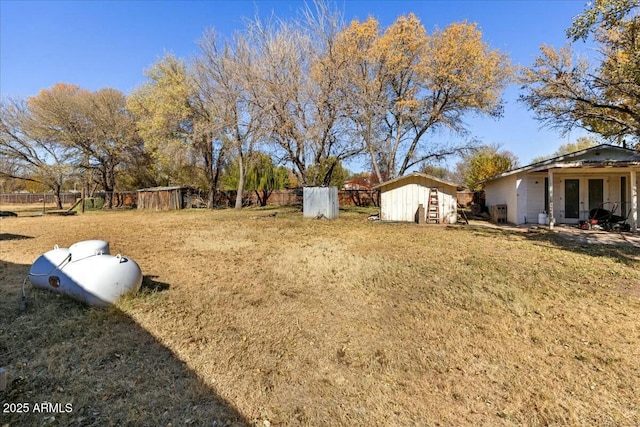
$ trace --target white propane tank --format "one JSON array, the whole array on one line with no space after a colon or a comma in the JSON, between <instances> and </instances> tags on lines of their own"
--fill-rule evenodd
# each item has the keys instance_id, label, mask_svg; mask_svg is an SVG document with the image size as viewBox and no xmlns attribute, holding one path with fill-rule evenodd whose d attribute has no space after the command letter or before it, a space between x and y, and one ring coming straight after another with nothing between
<instances>
[{"instance_id":1,"label":"white propane tank","mask_svg":"<svg viewBox=\"0 0 640 427\"><path fill-rule=\"evenodd\" d=\"M68 249L56 247L42 255L33 263L29 273L30 280L34 287L51 290L68 296L91 305L105 306L113 303L121 296L130 292L138 292L143 278L141 270L135 261L120 255L113 256L108 253L109 247L107 242L98 240L77 242Z\"/></svg>"},{"instance_id":2,"label":"white propane tank","mask_svg":"<svg viewBox=\"0 0 640 427\"><path fill-rule=\"evenodd\" d=\"M53 273L56 269L63 268L65 264L69 261L71 254L68 248L60 248L56 245L53 250L51 250L42 255L33 263L29 272L29 277L32 284L38 287L45 288L48 283L48 276Z\"/></svg>"},{"instance_id":3,"label":"white propane tank","mask_svg":"<svg viewBox=\"0 0 640 427\"><path fill-rule=\"evenodd\" d=\"M90 256L106 254L110 254L109 249L109 243L105 241L101 240L87 240L72 244L69 248L69 251L72 255L72 259L75 261Z\"/></svg>"}]
</instances>

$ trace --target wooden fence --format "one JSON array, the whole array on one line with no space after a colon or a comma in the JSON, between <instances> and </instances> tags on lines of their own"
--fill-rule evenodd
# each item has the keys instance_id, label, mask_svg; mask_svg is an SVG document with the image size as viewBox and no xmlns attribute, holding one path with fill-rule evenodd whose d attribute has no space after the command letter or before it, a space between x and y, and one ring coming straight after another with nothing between
<instances>
[{"instance_id":1,"label":"wooden fence","mask_svg":"<svg viewBox=\"0 0 640 427\"><path fill-rule=\"evenodd\" d=\"M18 205L23 204L46 204L48 205L55 204L55 199L53 193L4 193L0 195L0 205L14 204ZM112 193L114 207L134 207L137 201L136 192L132 191L116 192ZM59 195L63 206L69 206L74 204L81 197L81 193L77 192L64 192ZM106 196L105 192L95 192L91 198L100 198L104 199Z\"/></svg>"},{"instance_id":2,"label":"wooden fence","mask_svg":"<svg viewBox=\"0 0 640 427\"><path fill-rule=\"evenodd\" d=\"M338 195L340 206L379 206L379 192L375 190L339 190ZM55 203L53 193L7 193L0 195L0 205L15 204L45 204L49 205ZM303 196L302 188L297 189L276 190L271 193L266 201L268 206L302 206ZM120 208L134 208L138 206L138 193L135 191L113 192L113 207ZM222 208L235 206L236 191L220 191L216 194L215 203L216 207ZM195 191L189 195L191 202L183 203L183 207L206 207L207 193L203 191ZM253 191L245 191L243 197L243 206L256 206L260 204L258 195ZM63 206L72 206L80 196L80 193L66 192L60 195ZM107 195L103 192L95 192L92 197L104 199Z\"/></svg>"},{"instance_id":3,"label":"wooden fence","mask_svg":"<svg viewBox=\"0 0 640 427\"><path fill-rule=\"evenodd\" d=\"M0 194L0 204L35 204L40 203L51 204L55 203L55 199L53 193L9 193L5 194ZM75 203L77 197L81 197L79 193L62 193L60 196L63 205L71 204Z\"/></svg>"},{"instance_id":4,"label":"wooden fence","mask_svg":"<svg viewBox=\"0 0 640 427\"><path fill-rule=\"evenodd\" d=\"M379 192L376 190L338 190L339 206L358 206L362 207L373 206L379 206ZM302 206L303 200L303 188L298 189L278 190L274 191L269 195L266 205L271 206ZM216 205L222 207L234 207L237 191L220 191L216 197ZM243 196L243 206L256 206L260 204L259 198L255 191L246 191Z\"/></svg>"}]
</instances>

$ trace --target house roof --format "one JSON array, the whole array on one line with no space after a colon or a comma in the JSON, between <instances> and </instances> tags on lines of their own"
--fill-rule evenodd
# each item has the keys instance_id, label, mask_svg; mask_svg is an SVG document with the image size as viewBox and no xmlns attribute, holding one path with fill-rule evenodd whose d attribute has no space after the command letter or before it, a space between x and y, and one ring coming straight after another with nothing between
<instances>
[{"instance_id":1,"label":"house roof","mask_svg":"<svg viewBox=\"0 0 640 427\"><path fill-rule=\"evenodd\" d=\"M386 186L408 179L412 177L419 177L427 179L449 186L457 188L460 187L456 184L424 173L418 172L413 172L413 173L395 178L382 183L380 183L374 186L373 189L379 189Z\"/></svg>"},{"instance_id":2,"label":"house roof","mask_svg":"<svg viewBox=\"0 0 640 427\"><path fill-rule=\"evenodd\" d=\"M534 172L546 170L551 168L576 167L618 166L640 165L640 153L636 150L609 144L601 144L599 145L556 157L538 162L522 167L516 168L494 176L482 181L484 183L519 173L524 172ZM604 149L617 151L630 157L624 160L614 159L590 160L579 160L580 157L592 152L595 153Z\"/></svg>"}]
</instances>

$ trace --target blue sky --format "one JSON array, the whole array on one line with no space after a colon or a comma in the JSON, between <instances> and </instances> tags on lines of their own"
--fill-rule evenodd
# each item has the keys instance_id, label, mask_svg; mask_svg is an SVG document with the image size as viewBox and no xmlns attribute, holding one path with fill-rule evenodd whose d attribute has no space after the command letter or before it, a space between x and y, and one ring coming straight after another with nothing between
<instances>
[{"instance_id":1,"label":"blue sky","mask_svg":"<svg viewBox=\"0 0 640 427\"><path fill-rule=\"evenodd\" d=\"M297 1L30 1L0 0L0 97L26 98L59 82L75 84L90 90L110 87L129 93L144 81L143 71L168 52L187 58L198 53L197 42L206 29L213 27L224 36L243 29L243 19L258 15L264 17L274 14L283 19L296 14L304 3ZM530 65L537 56L541 43L560 47L566 43L565 31L571 24L573 17L584 9L585 1L547 0L387 1L337 1L347 21L374 16L384 28L401 15L413 12L419 17L429 32L438 27L465 20L478 23L488 44L508 54L514 64ZM575 132L563 137L558 132L542 129L525 106L517 102L519 88L514 85L505 92L505 116L499 120L467 117L471 134L488 144L496 143L517 155L521 165L528 164L533 157L550 154L563 143L572 142L584 133ZM586 45L580 47L589 52Z\"/></svg>"}]
</instances>

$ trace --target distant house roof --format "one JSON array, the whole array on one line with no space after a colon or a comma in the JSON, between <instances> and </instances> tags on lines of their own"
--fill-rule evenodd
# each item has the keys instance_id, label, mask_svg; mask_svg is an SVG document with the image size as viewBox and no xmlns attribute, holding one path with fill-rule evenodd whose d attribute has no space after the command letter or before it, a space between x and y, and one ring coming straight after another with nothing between
<instances>
[{"instance_id":1,"label":"distant house roof","mask_svg":"<svg viewBox=\"0 0 640 427\"><path fill-rule=\"evenodd\" d=\"M459 185L424 173L418 172L413 172L413 173L406 175L401 176L385 182L375 185L372 189L380 189L383 187L405 180L414 177L418 177L428 179L447 186L458 188Z\"/></svg>"},{"instance_id":2,"label":"distant house roof","mask_svg":"<svg viewBox=\"0 0 640 427\"><path fill-rule=\"evenodd\" d=\"M344 182L343 187L344 190L371 190L372 186L369 179L361 177L357 177Z\"/></svg>"},{"instance_id":3,"label":"distant house roof","mask_svg":"<svg viewBox=\"0 0 640 427\"><path fill-rule=\"evenodd\" d=\"M538 162L522 167L517 168L494 176L487 179L481 182L488 182L522 172L536 172L545 170L556 167L578 167L617 166L636 165L640 164L640 153L636 150L609 144L601 144L596 146ZM592 152L596 153L604 149L617 151L630 157L624 160L616 159L588 160L581 160L578 158Z\"/></svg>"}]
</instances>

